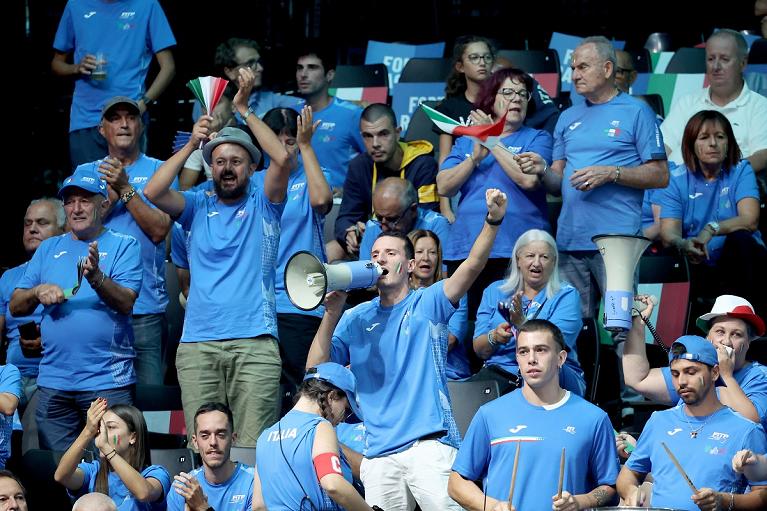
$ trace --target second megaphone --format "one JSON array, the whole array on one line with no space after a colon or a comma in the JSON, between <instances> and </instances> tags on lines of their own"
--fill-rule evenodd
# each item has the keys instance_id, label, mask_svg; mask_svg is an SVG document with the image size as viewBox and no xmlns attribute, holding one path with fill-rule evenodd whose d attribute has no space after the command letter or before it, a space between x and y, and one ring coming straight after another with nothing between
<instances>
[{"instance_id":1,"label":"second megaphone","mask_svg":"<svg viewBox=\"0 0 767 511\"><path fill-rule=\"evenodd\" d=\"M325 264L312 253L305 251L299 251L292 255L285 268L284 279L286 290L290 301L301 310L314 310L323 302L325 294L331 291L365 288L373 286L384 271L378 264L372 261L359 261L334 264Z\"/></svg>"}]
</instances>

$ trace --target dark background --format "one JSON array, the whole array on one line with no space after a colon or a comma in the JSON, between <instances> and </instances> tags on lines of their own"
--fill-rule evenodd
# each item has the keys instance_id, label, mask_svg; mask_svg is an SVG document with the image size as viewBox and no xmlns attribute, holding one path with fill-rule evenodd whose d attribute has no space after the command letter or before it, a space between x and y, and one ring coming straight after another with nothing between
<instances>
[{"instance_id":1,"label":"dark background","mask_svg":"<svg viewBox=\"0 0 767 511\"><path fill-rule=\"evenodd\" d=\"M641 48L651 32L669 32L676 47L692 46L703 41L716 28L759 30L759 21L753 14L753 0L710 3L690 0L626 2L612 0L502 1L424 0L347 0L199 1L160 0L179 44L174 50L177 76L159 102L150 108L149 155L167 159L175 130L189 128L191 93L183 86L190 78L212 74L215 46L230 36L253 38L263 44L262 58L266 69L265 83L279 90L291 90L295 60L292 49L308 37L320 37L324 43L337 47L338 64L361 64L368 40L416 43L446 41L449 49L455 36L474 33L494 38L500 47L512 49L538 49L547 47L553 31L582 36L599 34L627 42L627 48ZM13 0L3 3L6 31L5 105L3 191L0 209L4 246L0 253L0 267L14 266L24 260L21 238L22 217L30 199L44 195L55 195L58 182L70 173L67 146L68 115L73 82L53 76L50 71L51 45L66 0Z\"/></svg>"}]
</instances>

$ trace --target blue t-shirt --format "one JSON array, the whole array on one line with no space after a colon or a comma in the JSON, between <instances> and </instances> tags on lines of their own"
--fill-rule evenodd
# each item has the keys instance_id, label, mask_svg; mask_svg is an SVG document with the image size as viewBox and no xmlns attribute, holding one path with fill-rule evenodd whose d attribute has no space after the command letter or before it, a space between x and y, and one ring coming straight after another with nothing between
<instances>
[{"instance_id":1,"label":"blue t-shirt","mask_svg":"<svg viewBox=\"0 0 767 511\"><path fill-rule=\"evenodd\" d=\"M12 364L0 365L0 393L8 393L20 398L22 393L21 380L21 375L18 369ZM15 411L13 415L8 415L0 414L0 469L5 468L6 463L11 454L11 440L14 423L14 419L17 415Z\"/></svg>"},{"instance_id":2,"label":"blue t-shirt","mask_svg":"<svg viewBox=\"0 0 767 511\"><path fill-rule=\"evenodd\" d=\"M188 239L188 232L184 230L178 222L175 221L171 229L171 250L170 257L174 265L180 268L188 270L189 268L188 255L188 249L187 245Z\"/></svg>"},{"instance_id":3,"label":"blue t-shirt","mask_svg":"<svg viewBox=\"0 0 767 511\"><path fill-rule=\"evenodd\" d=\"M336 431L338 442L346 446L355 451L361 453L364 457L367 453L367 431L363 422L353 423L341 422L336 427Z\"/></svg>"},{"instance_id":4,"label":"blue t-shirt","mask_svg":"<svg viewBox=\"0 0 767 511\"><path fill-rule=\"evenodd\" d=\"M330 176L329 181L331 188L338 188L343 187L347 172L349 161L357 154L366 150L360 134L360 121L362 109L355 104L336 98L332 98L328 106L321 110L313 112L313 119L321 121L312 139L312 145L323 171ZM299 112L304 104L299 104L293 108Z\"/></svg>"},{"instance_id":5,"label":"blue t-shirt","mask_svg":"<svg viewBox=\"0 0 767 511\"><path fill-rule=\"evenodd\" d=\"M309 497L316 510L342 510L321 487L314 467L312 452L317 424L327 421L318 415L295 410L291 410L278 423L263 431L257 442L257 465L265 507L271 511L288 511L313 508L307 503L302 504L305 495ZM352 482L351 472L342 474L351 485ZM339 462L342 454L338 452Z\"/></svg>"},{"instance_id":6,"label":"blue t-shirt","mask_svg":"<svg viewBox=\"0 0 767 511\"><path fill-rule=\"evenodd\" d=\"M454 471L470 481L482 480L484 490L488 496L502 501L508 499L512 471L517 446L520 450L513 504L517 509L531 511L551 511L552 496L556 495L562 447L566 448L566 461L564 474L563 489L574 495L588 493L599 485L615 485L619 467L613 431L609 418L603 410L568 392L560 403L544 407L532 405L525 398L520 388L482 406L472 420L453 466Z\"/></svg>"},{"instance_id":7,"label":"blue t-shirt","mask_svg":"<svg viewBox=\"0 0 767 511\"><path fill-rule=\"evenodd\" d=\"M203 190L182 192L186 206L177 221L186 230L190 231L188 241L191 281L181 342L192 342L256 337L269 334L277 339L277 329L275 305L275 271L280 234L280 218L286 202L272 205L261 188L251 186L243 200L237 204L229 205L222 203L215 194Z\"/></svg>"},{"instance_id":8,"label":"blue t-shirt","mask_svg":"<svg viewBox=\"0 0 767 511\"><path fill-rule=\"evenodd\" d=\"M652 204L658 204L658 198L663 189L644 189L641 217L641 226L643 230L654 225L654 215L652 209Z\"/></svg>"},{"instance_id":9,"label":"blue t-shirt","mask_svg":"<svg viewBox=\"0 0 767 511\"><path fill-rule=\"evenodd\" d=\"M436 212L424 208L418 207L416 220L412 230L430 230L436 234L440 242L440 247L445 247L448 240L448 233L450 226L447 218ZM365 231L360 246L359 256L361 260L371 259L372 246L382 231L381 226L372 220L366 221Z\"/></svg>"},{"instance_id":10,"label":"blue t-shirt","mask_svg":"<svg viewBox=\"0 0 767 511\"><path fill-rule=\"evenodd\" d=\"M288 182L286 203L280 222L280 237L275 278L275 286L276 308L277 313L303 314L321 317L324 313L324 307L319 307L312 311L302 311L293 305L288 296L285 287L284 278L285 266L292 255L299 251L309 251L316 256L323 262L327 262L325 251L323 232L325 215L318 214L311 206L309 188L305 171L302 165L290 174ZM252 180L256 186L263 188L263 181L267 170L253 174ZM325 174L326 181L329 176Z\"/></svg>"},{"instance_id":11,"label":"blue t-shirt","mask_svg":"<svg viewBox=\"0 0 767 511\"><path fill-rule=\"evenodd\" d=\"M171 476L164 467L157 465L151 465L141 471L141 475L145 478L155 478L162 486L164 495L154 502L141 502L135 499L118 475L114 471L110 471L108 475L109 496L116 503L118 511L166 511L165 500L171 489ZM83 486L77 492L69 492L72 497L77 497L95 491L96 480L101 460L95 460L91 462L83 462L78 465L84 476Z\"/></svg>"},{"instance_id":12,"label":"blue t-shirt","mask_svg":"<svg viewBox=\"0 0 767 511\"><path fill-rule=\"evenodd\" d=\"M237 462L232 476L226 482L218 484L211 484L205 478L203 466L189 473L199 481L201 489L206 495L209 506L218 511L250 511L252 506L253 494L254 472L253 468ZM185 499L172 488L168 493L166 502L168 511L185 511Z\"/></svg>"},{"instance_id":13,"label":"blue t-shirt","mask_svg":"<svg viewBox=\"0 0 767 511\"><path fill-rule=\"evenodd\" d=\"M547 298L545 288L532 300L523 295L522 306L527 319L545 319L554 323L561 330L569 350L565 365L561 372L561 382L563 387L583 395L585 384L583 373L578 361L576 343L582 327L582 323L579 292L568 283L562 283L560 291L551 298ZM499 280L488 286L483 293L482 299L477 311L474 334L474 338L487 333L506 320L498 310L498 302L510 300L510 296L500 290L505 280ZM486 366L497 366L509 372L516 374L518 370L515 339L513 335L507 344L499 346L485 362Z\"/></svg>"},{"instance_id":14,"label":"blue t-shirt","mask_svg":"<svg viewBox=\"0 0 767 511\"><path fill-rule=\"evenodd\" d=\"M36 378L39 370L40 357L29 358L23 355L20 344L20 334L17 327L34 320L39 326L43 309L42 305L38 305L30 315L15 317L10 314L9 305L11 297L28 264L26 261L19 266L6 270L0 278L0 309L5 316L5 333L8 339L7 356L7 362L16 366L24 377Z\"/></svg>"},{"instance_id":15,"label":"blue t-shirt","mask_svg":"<svg viewBox=\"0 0 767 511\"><path fill-rule=\"evenodd\" d=\"M124 96L139 100L144 93L147 74L153 55L176 44L171 28L158 0L124 0L117 2L105 2L101 0L69 0L62 15L53 44L55 50L64 53L73 52L73 62L78 63L88 54L104 53L106 61L107 77L103 80L96 80L86 75L76 79L70 115L70 131L97 126L102 118L101 111L105 103L114 96Z\"/></svg>"},{"instance_id":16,"label":"blue t-shirt","mask_svg":"<svg viewBox=\"0 0 767 511\"><path fill-rule=\"evenodd\" d=\"M155 244L140 227L122 201L117 201L104 225L108 228L121 233L130 235L138 241L141 249L141 256L143 271L142 287L133 308L133 314L157 314L164 313L168 303L168 298L165 283L165 239ZM140 153L136 161L125 169L129 182L135 189L138 196L151 208L156 208L144 196L143 191L147 183L163 162ZM100 162L81 164L78 168L92 169L98 174L97 168ZM177 189L177 180L173 181L172 189Z\"/></svg>"},{"instance_id":17,"label":"blue t-shirt","mask_svg":"<svg viewBox=\"0 0 767 511\"><path fill-rule=\"evenodd\" d=\"M545 191L542 186L530 191L523 190L505 172L492 154L488 154L474 170L460 188L460 197L455 214L456 220L450 227L448 241L443 250L444 260L462 260L467 257L475 240L482 229L487 212L485 194L487 189L496 188L506 193L508 201L507 216L499 229L489 258L510 258L516 239L525 231L535 228L550 231ZM499 142L513 153L534 152L543 157L547 162L551 162L552 146L552 138L548 132L523 126L517 131L503 138ZM469 158L473 150L474 140L468 137L461 137L456 140L452 150L441 166L441 170L452 168Z\"/></svg>"},{"instance_id":18,"label":"blue t-shirt","mask_svg":"<svg viewBox=\"0 0 767 511\"><path fill-rule=\"evenodd\" d=\"M654 160L666 160L663 138L655 120L655 114L647 104L624 93L619 93L615 98L604 104L593 104L587 101L569 108L562 113L555 128L554 138L553 161L566 160L561 188L562 196L562 209L558 220L557 241L559 248L566 251L597 250L591 239L594 235L606 233L635 235L641 232L641 210L643 190L610 183L584 192L575 189L570 183L571 176L577 170L596 165L612 165L630 168Z\"/></svg>"},{"instance_id":19,"label":"blue t-shirt","mask_svg":"<svg viewBox=\"0 0 767 511\"><path fill-rule=\"evenodd\" d=\"M767 427L767 367L757 362L750 362L740 369L733 372L733 377L741 388L743 392L754 405L763 427ZM672 404L673 402L683 403L674 386L672 377L670 367L666 366L661 369Z\"/></svg>"},{"instance_id":20,"label":"blue t-shirt","mask_svg":"<svg viewBox=\"0 0 767 511\"><path fill-rule=\"evenodd\" d=\"M471 376L471 369L465 345L466 338L469 330L468 311L468 304L467 295L464 295L459 302L459 306L455 313L450 317L448 324L448 332L457 338L457 341L453 348L447 352L446 365L446 377L450 380L461 380Z\"/></svg>"},{"instance_id":21,"label":"blue t-shirt","mask_svg":"<svg viewBox=\"0 0 767 511\"><path fill-rule=\"evenodd\" d=\"M652 472L654 480L652 498L652 506L695 511L699 510L691 499L692 492L661 444L663 441L684 467L685 471L696 488L710 488L718 492L731 493L743 493L748 485L766 485L767 481L747 481L744 475L736 473L732 468L731 461L736 452L742 449L749 449L757 453L764 453L767 448L764 431L761 426L748 420L725 406L707 417L692 417L685 414L686 406L680 405L671 409L654 412L646 424L635 448L625 466L633 471L643 474ZM697 431L697 438L692 438L691 431Z\"/></svg>"},{"instance_id":22,"label":"blue t-shirt","mask_svg":"<svg viewBox=\"0 0 767 511\"><path fill-rule=\"evenodd\" d=\"M682 236L686 238L696 236L710 220L720 222L738 216L737 203L746 198L753 198L759 201L759 193L753 169L748 160L744 159L728 172L722 171L714 181L707 181L701 172L690 173L684 164L672 169L669 186L661 191L657 200L661 207L661 217L682 220ZM708 243L709 258L708 262L713 263L719 259L726 238L724 234L712 238ZM751 234L759 244L764 245L760 233L757 229Z\"/></svg>"},{"instance_id":23,"label":"blue t-shirt","mask_svg":"<svg viewBox=\"0 0 767 511\"><path fill-rule=\"evenodd\" d=\"M448 434L439 441L457 447L460 436L451 410L445 372L445 362L447 346L447 323L456 309L444 293L444 280L429 287L411 291L402 301L391 307L382 307L378 297L346 311L334 331L331 348L331 360L342 365L350 365L357 379L357 395L368 433L368 457L376 457L404 450L421 437L444 431Z\"/></svg>"},{"instance_id":24,"label":"blue t-shirt","mask_svg":"<svg viewBox=\"0 0 767 511\"><path fill-rule=\"evenodd\" d=\"M133 333L130 316L119 313L106 304L83 278L79 292L62 303L44 307L41 325L43 356L39 367L38 386L67 391L91 391L124 387L135 383ZM30 289L40 284L55 284L66 291L77 284L77 257L87 257L89 241L76 240L70 232L43 241L35 252L18 284L18 288ZM94 240L98 242L101 271L118 285L138 293L141 287L142 273L139 243L132 237L106 229Z\"/></svg>"}]
</instances>

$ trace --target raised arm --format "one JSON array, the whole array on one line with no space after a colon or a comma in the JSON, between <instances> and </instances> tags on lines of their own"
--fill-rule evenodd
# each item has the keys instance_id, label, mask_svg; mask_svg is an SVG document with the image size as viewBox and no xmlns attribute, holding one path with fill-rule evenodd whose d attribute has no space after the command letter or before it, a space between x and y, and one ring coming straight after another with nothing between
<instances>
[{"instance_id":1,"label":"raised arm","mask_svg":"<svg viewBox=\"0 0 767 511\"><path fill-rule=\"evenodd\" d=\"M264 192L271 203L279 203L284 200L290 171L291 158L277 136L248 106L248 101L255 79L255 75L252 69L248 67L240 67L238 81L239 88L233 100L233 106L240 114L264 151L270 158L270 166L264 178Z\"/></svg>"},{"instance_id":2,"label":"raised arm","mask_svg":"<svg viewBox=\"0 0 767 511\"><path fill-rule=\"evenodd\" d=\"M452 303L457 304L461 298L466 293L485 266L499 228L503 220L506 211L507 199L504 193L496 189L487 189L486 194L486 200L488 212L482 229L474 243L468 256L457 269L450 278L446 279L444 286L445 295Z\"/></svg>"},{"instance_id":3,"label":"raised arm","mask_svg":"<svg viewBox=\"0 0 767 511\"><path fill-rule=\"evenodd\" d=\"M324 304L325 306L325 312L322 318L321 323L315 335L307 356L306 369L310 368L330 360L331 344L334 331L343 313L345 303L347 294L341 291L334 291L327 294Z\"/></svg>"},{"instance_id":4,"label":"raised arm","mask_svg":"<svg viewBox=\"0 0 767 511\"><path fill-rule=\"evenodd\" d=\"M84 451L90 448L91 444L98 435L100 425L107 408L107 401L103 398L98 398L90 404L87 414L85 426L75 441L69 448L62 457L56 470L54 476L55 481L63 485L70 490L75 491L82 488L84 481L84 473L78 467ZM105 462L102 458L101 463Z\"/></svg>"},{"instance_id":5,"label":"raised arm","mask_svg":"<svg viewBox=\"0 0 767 511\"><path fill-rule=\"evenodd\" d=\"M322 172L321 167L311 143L312 137L319 125L320 121L313 122L312 109L307 104L302 110L297 120L297 135L296 140L302 156L307 182L311 207L319 214L323 215L330 211L333 205L333 196L329 185Z\"/></svg>"},{"instance_id":6,"label":"raised arm","mask_svg":"<svg viewBox=\"0 0 767 511\"><path fill-rule=\"evenodd\" d=\"M185 200L183 194L171 188L172 183L193 151L198 148L202 142L208 138L210 122L214 119L207 115L202 115L193 127L192 134L186 145L164 162L151 178L144 189L144 194L146 198L161 210L167 213L173 218L177 218L183 211L185 207Z\"/></svg>"}]
</instances>

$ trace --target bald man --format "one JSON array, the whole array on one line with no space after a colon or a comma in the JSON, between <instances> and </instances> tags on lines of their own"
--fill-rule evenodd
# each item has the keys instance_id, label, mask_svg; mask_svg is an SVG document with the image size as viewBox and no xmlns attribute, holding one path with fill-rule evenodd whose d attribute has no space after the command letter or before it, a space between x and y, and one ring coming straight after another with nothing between
<instances>
[{"instance_id":1,"label":"bald man","mask_svg":"<svg viewBox=\"0 0 767 511\"><path fill-rule=\"evenodd\" d=\"M90 493L82 496L76 501L71 511L118 511L115 502L107 495L100 493Z\"/></svg>"}]
</instances>

